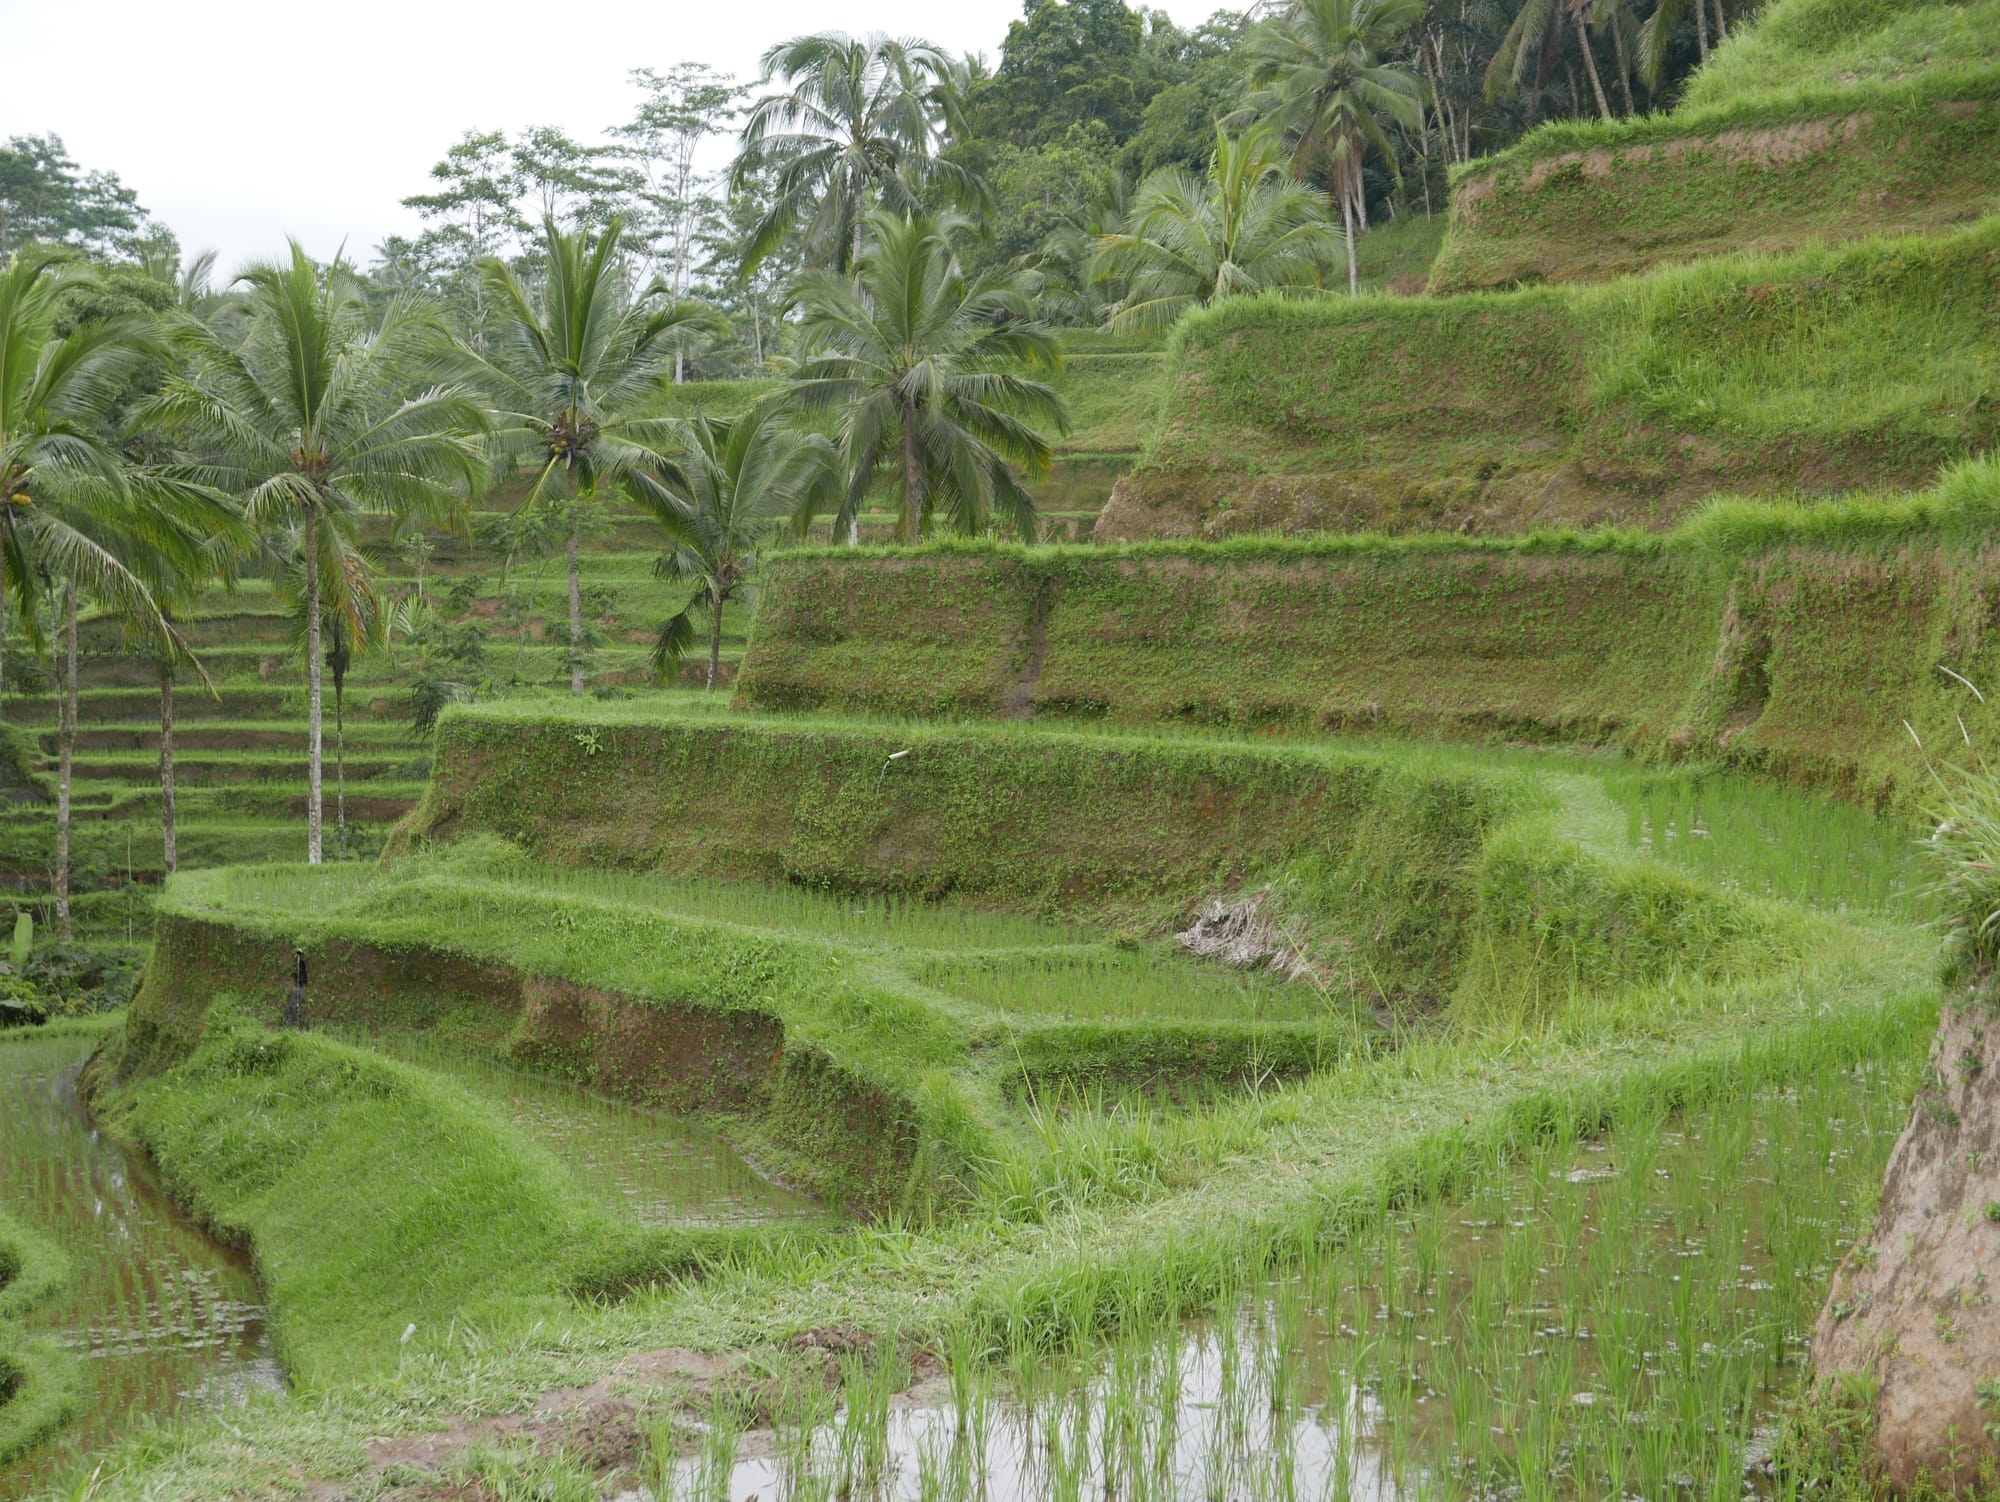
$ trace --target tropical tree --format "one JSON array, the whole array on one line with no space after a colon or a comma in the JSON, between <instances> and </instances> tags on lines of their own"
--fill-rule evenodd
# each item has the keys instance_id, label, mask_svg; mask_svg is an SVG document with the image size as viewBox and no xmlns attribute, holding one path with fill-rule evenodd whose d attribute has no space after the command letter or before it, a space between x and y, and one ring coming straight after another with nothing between
<instances>
[{"instance_id":1,"label":"tropical tree","mask_svg":"<svg viewBox=\"0 0 2000 1502\"><path fill-rule=\"evenodd\" d=\"M176 566L191 567L199 538L231 526L229 511L213 493L180 477L129 462L117 439L117 407L134 367L159 353L152 326L141 314L123 313L83 322L59 334L61 294L94 276L59 250L17 252L0 275L0 626L11 613L34 651L45 649L44 607L56 618L58 634L58 793L55 886L59 924L69 931L70 786L77 725L77 625L79 593L181 658L186 651L162 612L150 582L168 577Z\"/></svg>"},{"instance_id":2,"label":"tropical tree","mask_svg":"<svg viewBox=\"0 0 2000 1502\"><path fill-rule=\"evenodd\" d=\"M1567 23L1573 30L1600 118L1611 121L1613 114L1594 55L1590 32L1617 19L1610 5L1601 0L1527 0L1514 17L1488 65L1485 84L1489 99L1519 91L1532 74L1536 80L1529 97L1530 111L1541 94L1540 81L1550 59L1563 53L1563 26ZM1673 12L1668 25L1680 15L1680 0L1665 0ZM1613 30L1614 39L1623 37L1623 31Z\"/></svg>"},{"instance_id":3,"label":"tropical tree","mask_svg":"<svg viewBox=\"0 0 2000 1502\"><path fill-rule=\"evenodd\" d=\"M762 58L763 82L782 81L786 89L766 95L752 106L741 133L741 149L730 175L733 192L767 169L775 171L773 199L742 250L746 275L804 220L808 259L845 273L861 255L864 224L872 202L913 214L926 187L933 184L959 204L975 200L978 186L966 169L934 153L946 101L964 73L941 49L921 40L831 32L792 39L770 48Z\"/></svg>"},{"instance_id":4,"label":"tropical tree","mask_svg":"<svg viewBox=\"0 0 2000 1502\"><path fill-rule=\"evenodd\" d=\"M480 266L500 326L489 358L475 358L475 368L495 403L498 438L505 452L533 456L539 465L524 504L533 508L549 500L566 507L571 690L583 693L585 635L582 617L579 545L587 514L616 496L643 502L659 493L658 470L676 433L671 421L643 413L665 385L686 332L716 326L715 314L701 304L670 300L657 279L635 297L628 296L618 260L624 221L614 217L601 236L563 232L553 218L544 220L542 280L531 290L505 263L489 259Z\"/></svg>"},{"instance_id":5,"label":"tropical tree","mask_svg":"<svg viewBox=\"0 0 2000 1502\"><path fill-rule=\"evenodd\" d=\"M1422 128L1424 85L1402 67L1383 61L1383 54L1424 14L1425 0L1295 0L1283 13L1248 32L1241 46L1250 88L1241 115L1271 122L1291 146L1298 171L1324 170L1347 236L1350 295L1359 291L1353 240L1358 228L1367 229L1362 160L1371 145L1395 173L1398 161L1385 122L1415 133Z\"/></svg>"},{"instance_id":6,"label":"tropical tree","mask_svg":"<svg viewBox=\"0 0 2000 1502\"><path fill-rule=\"evenodd\" d=\"M177 678L190 667L205 686L208 676L179 636L178 622L201 594L217 584L232 584L238 563L255 549L256 537L233 506L202 514L193 512L177 519L178 545L169 553L156 553L146 560L154 597L167 630L156 635L147 632L147 621L127 615L123 621L128 642L150 658L158 675L160 736L158 771L162 802L163 871L170 876L177 870L177 792L175 766L175 690Z\"/></svg>"},{"instance_id":7,"label":"tropical tree","mask_svg":"<svg viewBox=\"0 0 2000 1502\"><path fill-rule=\"evenodd\" d=\"M335 533L332 548L321 548L322 564L318 572L321 646L325 672L332 680L334 709L335 850L344 856L350 845L345 806L344 733L344 687L355 657L386 640L388 618L362 551ZM307 613L307 555L303 545L302 527L292 526L269 541L268 554L273 566L274 593L289 606L291 650L304 653L311 635ZM407 559L412 551L407 537L397 551Z\"/></svg>"},{"instance_id":8,"label":"tropical tree","mask_svg":"<svg viewBox=\"0 0 2000 1502\"><path fill-rule=\"evenodd\" d=\"M232 347L195 319L182 320L178 336L189 357L188 373L167 382L149 411L201 449L206 477L243 497L246 518L281 549L296 546L303 561L307 622L308 740L307 860L322 860L323 726L322 582L352 553L361 516L387 514L398 525L462 526L466 495L483 477L485 413L466 389L432 380L439 367L442 330L423 302L393 297L371 322L359 282L345 261L318 268L295 241L287 261L254 264L236 280L246 291L247 326L241 347Z\"/></svg>"},{"instance_id":9,"label":"tropical tree","mask_svg":"<svg viewBox=\"0 0 2000 1502\"><path fill-rule=\"evenodd\" d=\"M903 217L880 209L867 218L870 243L850 276L828 271L807 272L793 289L802 314L800 367L791 394L808 410L833 413L847 480L833 525L853 542L860 503L879 474L885 474L898 497L901 540L914 543L941 519L955 532L974 534L1000 519L1024 539L1036 536L1035 507L1014 469L1045 473L1052 453L1044 429L1068 432L1067 409L1048 385L999 367L1004 363L1055 366L1061 359L1052 337L1030 312L1030 277L1017 273L968 279L954 255L948 237L966 224L958 214Z\"/></svg>"},{"instance_id":10,"label":"tropical tree","mask_svg":"<svg viewBox=\"0 0 2000 1502\"><path fill-rule=\"evenodd\" d=\"M1112 308L1109 323L1114 330L1153 333L1169 327L1189 309L1246 292L1315 293L1321 290L1336 238L1328 210L1319 195L1291 178L1286 155L1271 128L1259 124L1233 136L1219 128L1208 176L1202 179L1173 166L1152 173L1135 193L1123 230L1099 237L1091 274L1098 280L1124 278L1126 293Z\"/></svg>"},{"instance_id":11,"label":"tropical tree","mask_svg":"<svg viewBox=\"0 0 2000 1502\"><path fill-rule=\"evenodd\" d=\"M698 585L685 606L660 626L651 660L656 674L664 682L696 642L696 613L706 609L709 619L706 687L712 691L719 671L723 612L729 601L748 594L761 543L785 521L809 519L839 487L839 453L826 437L787 429L778 421L783 399L763 402L733 420L697 416L684 430L679 458L662 477L662 487L642 499L673 547L655 565L658 577Z\"/></svg>"}]
</instances>

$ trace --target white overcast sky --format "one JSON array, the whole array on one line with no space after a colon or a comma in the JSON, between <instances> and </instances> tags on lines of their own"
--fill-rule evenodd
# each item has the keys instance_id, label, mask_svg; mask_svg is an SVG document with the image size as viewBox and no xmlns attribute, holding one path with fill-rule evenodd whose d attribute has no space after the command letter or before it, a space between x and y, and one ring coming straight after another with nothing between
<instances>
[{"instance_id":1,"label":"white overcast sky","mask_svg":"<svg viewBox=\"0 0 2000 1502\"><path fill-rule=\"evenodd\" d=\"M631 114L630 69L698 59L749 79L764 48L791 35L828 29L924 36L954 51L985 51L996 63L1007 24L1022 12L1018 0L527 0L448 4L430 0L357 0L329 5L290 0L210 0L190 6L150 0L0 0L0 43L8 86L0 92L0 137L56 132L83 168L114 170L188 250L217 247L224 267L281 250L287 234L325 258L343 241L363 265L384 236L417 228L398 200L428 188L428 169L463 131L555 124L588 141ZM1200 21L1223 0L1151 0L1185 26Z\"/></svg>"}]
</instances>

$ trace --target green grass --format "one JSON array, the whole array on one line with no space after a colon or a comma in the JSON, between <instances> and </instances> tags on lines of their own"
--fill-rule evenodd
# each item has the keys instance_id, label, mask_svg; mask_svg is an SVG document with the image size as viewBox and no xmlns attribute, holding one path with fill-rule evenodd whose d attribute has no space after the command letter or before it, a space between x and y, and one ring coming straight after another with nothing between
<instances>
[{"instance_id":1,"label":"green grass","mask_svg":"<svg viewBox=\"0 0 2000 1502\"><path fill-rule=\"evenodd\" d=\"M1191 317L1177 329L1162 419L1140 463L1098 522L1099 539L1224 535L1263 530L1438 530L1513 535L1550 525L1668 525L1716 490L1776 496L1922 484L1936 468L1991 445L2000 217L1953 233L1813 248L1780 257L1724 257L1598 287L1548 288L1450 298L1329 300L1302 304L1243 298Z\"/></svg>"},{"instance_id":2,"label":"green grass","mask_svg":"<svg viewBox=\"0 0 2000 1502\"><path fill-rule=\"evenodd\" d=\"M1312 1247L1296 1264L1241 1267L1202 1303L1137 1306L1111 1339L1057 1360L1007 1334L947 1341L948 1390L893 1418L882 1392L908 1376L850 1367L837 1394L795 1391L776 1417L775 1462L738 1455L736 1426L720 1411L692 1455L659 1432L650 1455L663 1496L741 1494L774 1484L786 1496L866 1490L872 1471L920 1477L924 1496L973 1497L992 1490L1052 1496L1185 1497L1192 1477L1211 1495L1276 1498L1386 1494L1443 1501L1509 1490L1528 1496L1594 1495L1599 1484L1625 1495L1734 1494L1756 1428L1795 1387L1795 1355L1841 1247L1858 1234L1914 1082L1920 1038L1893 1038L1888 1058L1861 1066L1829 1055L1783 1088L1731 1092L1674 1117L1644 1088L1615 1103L1602 1139L1596 1121L1555 1120L1507 1153L1497 1140L1462 1188L1378 1214L1342 1243Z\"/></svg>"},{"instance_id":3,"label":"green grass","mask_svg":"<svg viewBox=\"0 0 2000 1502\"><path fill-rule=\"evenodd\" d=\"M561 1316L563 1268L588 1245L614 1236L607 1216L550 1154L517 1130L498 1107L425 1072L317 1036L275 1036L231 1026L218 1014L205 1041L171 1074L147 1082L112 1116L153 1154L175 1195L221 1235L253 1238L287 1371L296 1385L309 1388L393 1369L402 1358L450 1348L457 1328L474 1330L490 1320Z\"/></svg>"},{"instance_id":4,"label":"green grass","mask_svg":"<svg viewBox=\"0 0 2000 1502\"><path fill-rule=\"evenodd\" d=\"M82 1377L75 1357L44 1336L27 1334L20 1322L23 1316L49 1300L62 1286L70 1273L68 1259L56 1244L0 1207L0 1471L11 1460L62 1425L77 1408ZM0 1051L8 1042L0 1036Z\"/></svg>"},{"instance_id":5,"label":"green grass","mask_svg":"<svg viewBox=\"0 0 2000 1502\"><path fill-rule=\"evenodd\" d=\"M1671 532L1548 530L1505 539L1445 533L1157 542L1090 549L941 546L904 554L796 553L772 563L757 637L738 686L741 701L764 709L986 718L1008 716L1303 735L1325 731L1615 746L1650 760L1720 762L1869 804L1910 803L1927 783L1913 733L1947 760L1963 734L1991 734L1992 710L1939 665L1989 688L2000 679L1970 588L2000 501L2000 468L1983 459L1956 468L1931 491L1808 503L1716 502Z\"/></svg>"},{"instance_id":6,"label":"green grass","mask_svg":"<svg viewBox=\"0 0 2000 1502\"><path fill-rule=\"evenodd\" d=\"M1916 76L1973 77L2000 64L2000 7L1991 0L1775 0L1746 28L1739 30L1687 84L1680 107L1688 111L1711 109L1785 91L1893 82Z\"/></svg>"}]
</instances>

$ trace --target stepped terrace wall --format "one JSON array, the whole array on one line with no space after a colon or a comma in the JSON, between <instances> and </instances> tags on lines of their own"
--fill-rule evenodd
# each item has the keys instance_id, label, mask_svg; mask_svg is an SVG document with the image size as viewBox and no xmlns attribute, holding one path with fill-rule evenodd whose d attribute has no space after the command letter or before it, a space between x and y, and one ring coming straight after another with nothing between
<instances>
[{"instance_id":1,"label":"stepped terrace wall","mask_svg":"<svg viewBox=\"0 0 2000 1502\"><path fill-rule=\"evenodd\" d=\"M1574 742L1617 746L1644 757L1706 757L1875 804L1910 796L1922 769L1910 727L1935 749L2000 729L1992 709L1939 669L1942 664L1989 688L2000 683L2000 553L1991 542L2000 471L1986 461L1957 471L1940 491L1905 503L1858 501L1821 508L1723 505L1674 533L1552 534L1504 543L1465 538L1262 540L1102 549L939 548L904 554L798 553L775 561L738 694L745 705L771 710L861 709L886 715L1032 717Z\"/></svg>"},{"instance_id":2,"label":"stepped terrace wall","mask_svg":"<svg viewBox=\"0 0 2000 1502\"><path fill-rule=\"evenodd\" d=\"M1330 300L1303 305L1242 298L1190 318L1178 332L1160 424L1139 466L1119 483L1097 524L1096 539L1215 538L1261 531L1465 531L1505 536L1543 525L1668 527L1718 490L1765 496L1924 484L1940 465L1990 447L2000 430L2000 217L1948 235L1872 241L1778 257L1717 259L1600 287L1546 288L1448 298Z\"/></svg>"},{"instance_id":3,"label":"stepped terrace wall","mask_svg":"<svg viewBox=\"0 0 2000 1502\"><path fill-rule=\"evenodd\" d=\"M1449 232L1427 287L1433 295L1542 283L1597 282L1700 256L1783 253L1811 243L1947 229L2000 210L2000 70L1972 80L1948 76L1888 87L1761 102L1694 115L1651 116L1604 124L1543 128L1509 151L1475 161L1454 178Z\"/></svg>"},{"instance_id":4,"label":"stepped terrace wall","mask_svg":"<svg viewBox=\"0 0 2000 1502\"><path fill-rule=\"evenodd\" d=\"M1493 767L1451 752L962 727L633 713L497 705L456 711L441 724L435 783L404 831L405 846L499 835L545 863L707 877L750 876L824 892L898 892L1116 925L1134 939L1179 927L1218 893L1264 892L1288 953L1328 967L1322 981L1411 1018L1494 1003L1537 1008L1564 994L1616 992L1678 974L1710 976L1793 962L1802 943L1790 913L1690 879L1629 849L1624 816L1589 779ZM993 1037L1006 1068L1045 1054L1016 1019ZM1136 1061L1164 1016L1113 1040ZM955 982L927 970L925 983L951 990Z\"/></svg>"}]
</instances>

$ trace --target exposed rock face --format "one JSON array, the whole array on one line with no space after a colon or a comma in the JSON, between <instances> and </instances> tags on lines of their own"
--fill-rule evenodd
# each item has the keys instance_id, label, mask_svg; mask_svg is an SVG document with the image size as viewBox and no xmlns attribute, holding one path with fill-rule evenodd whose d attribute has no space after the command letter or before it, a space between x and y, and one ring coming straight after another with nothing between
<instances>
[{"instance_id":1,"label":"exposed rock face","mask_svg":"<svg viewBox=\"0 0 2000 1502\"><path fill-rule=\"evenodd\" d=\"M1882 1471L1896 1487L1907 1488L1925 1476L1938 1485L1971 1488L2000 1451L1983 1426L2000 1422L2000 1406L1981 1404L1978 1385L2000 1375L2000 1118L2000 987L1990 977L1974 987L1955 986L1947 997L1923 1086L1887 1169L1880 1207L1871 1234L1848 1255L1833 1284L1813 1336L1812 1354L1819 1382L1832 1382L1836 1373L1872 1372L1876 1380L1874 1441Z\"/></svg>"}]
</instances>

